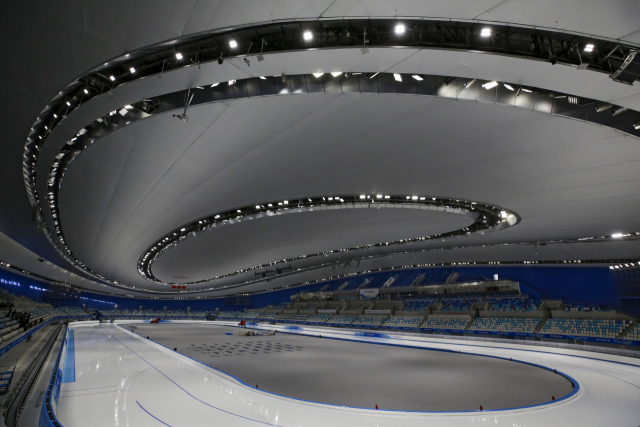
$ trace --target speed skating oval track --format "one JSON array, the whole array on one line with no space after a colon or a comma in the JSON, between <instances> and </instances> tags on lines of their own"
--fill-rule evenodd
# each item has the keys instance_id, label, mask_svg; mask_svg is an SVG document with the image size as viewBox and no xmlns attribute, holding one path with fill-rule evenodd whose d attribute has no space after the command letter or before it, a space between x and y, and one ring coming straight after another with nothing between
<instances>
[{"instance_id":1,"label":"speed skating oval track","mask_svg":"<svg viewBox=\"0 0 640 427\"><path fill-rule=\"evenodd\" d=\"M168 426L172 427L217 426L280 426L285 427L350 426L392 427L405 426L520 426L524 427L573 426L638 426L640 422L640 359L577 350L475 341L464 341L387 333L385 337L368 336L344 329L312 328L291 329L281 325L266 325L254 327L331 339L338 339L448 351L508 359L555 370L575 383L574 391L563 398L540 405L513 409L463 412L413 412L378 410L345 407L304 401L272 394L249 386L234 378L126 330L122 326L138 321L122 321L113 326L90 321L70 325L74 335L74 378L62 384L56 412L57 419L65 427L96 426ZM216 326L236 326L236 322L192 322Z\"/></svg>"}]
</instances>

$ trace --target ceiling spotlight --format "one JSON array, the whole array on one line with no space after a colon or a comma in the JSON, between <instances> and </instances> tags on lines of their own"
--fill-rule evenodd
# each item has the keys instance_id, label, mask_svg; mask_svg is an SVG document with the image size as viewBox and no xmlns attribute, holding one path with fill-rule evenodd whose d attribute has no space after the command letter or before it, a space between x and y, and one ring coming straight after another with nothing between
<instances>
[{"instance_id":1,"label":"ceiling spotlight","mask_svg":"<svg viewBox=\"0 0 640 427\"><path fill-rule=\"evenodd\" d=\"M498 82L494 81L490 81L490 82L485 83L481 86L486 89L491 89L497 86L498 86Z\"/></svg>"},{"instance_id":2,"label":"ceiling spotlight","mask_svg":"<svg viewBox=\"0 0 640 427\"><path fill-rule=\"evenodd\" d=\"M183 59L183 55L182 54L178 52L177 54L176 52L176 58L177 60L181 60Z\"/></svg>"},{"instance_id":3,"label":"ceiling spotlight","mask_svg":"<svg viewBox=\"0 0 640 427\"><path fill-rule=\"evenodd\" d=\"M424 80L422 76L415 74L411 76L413 77L411 78L413 78L418 81L422 81Z\"/></svg>"},{"instance_id":4,"label":"ceiling spotlight","mask_svg":"<svg viewBox=\"0 0 640 427\"><path fill-rule=\"evenodd\" d=\"M232 48L236 48L237 46L237 42L235 40L231 40L229 43L229 46Z\"/></svg>"},{"instance_id":5,"label":"ceiling spotlight","mask_svg":"<svg viewBox=\"0 0 640 427\"><path fill-rule=\"evenodd\" d=\"M503 83L503 86L507 89L511 91L514 91L514 88L510 85L506 83Z\"/></svg>"},{"instance_id":6,"label":"ceiling spotlight","mask_svg":"<svg viewBox=\"0 0 640 427\"><path fill-rule=\"evenodd\" d=\"M313 76L317 78L321 77L321 76L325 74L322 72L315 72L317 73L313 73Z\"/></svg>"},{"instance_id":7,"label":"ceiling spotlight","mask_svg":"<svg viewBox=\"0 0 640 427\"><path fill-rule=\"evenodd\" d=\"M313 38L313 34L309 31L307 31L303 33L303 36L304 40L311 40Z\"/></svg>"},{"instance_id":8,"label":"ceiling spotlight","mask_svg":"<svg viewBox=\"0 0 640 427\"><path fill-rule=\"evenodd\" d=\"M394 73L393 75L395 80L399 82L402 82L402 76L398 73Z\"/></svg>"},{"instance_id":9,"label":"ceiling spotlight","mask_svg":"<svg viewBox=\"0 0 640 427\"><path fill-rule=\"evenodd\" d=\"M480 35L483 37L490 37L492 32L490 28L483 28L481 31Z\"/></svg>"},{"instance_id":10,"label":"ceiling spotlight","mask_svg":"<svg viewBox=\"0 0 640 427\"><path fill-rule=\"evenodd\" d=\"M587 44L584 49L584 52L592 52L594 48L594 45L592 44Z\"/></svg>"},{"instance_id":11,"label":"ceiling spotlight","mask_svg":"<svg viewBox=\"0 0 640 427\"><path fill-rule=\"evenodd\" d=\"M595 107L595 111L598 113L600 113L609 109L613 107L611 104L603 103L601 103Z\"/></svg>"},{"instance_id":12,"label":"ceiling spotlight","mask_svg":"<svg viewBox=\"0 0 640 427\"><path fill-rule=\"evenodd\" d=\"M109 77L111 81L115 81L116 80L114 76L112 75Z\"/></svg>"},{"instance_id":13,"label":"ceiling spotlight","mask_svg":"<svg viewBox=\"0 0 640 427\"><path fill-rule=\"evenodd\" d=\"M131 66L130 71L132 74L136 72L135 68L133 66L132 68Z\"/></svg>"},{"instance_id":14,"label":"ceiling spotlight","mask_svg":"<svg viewBox=\"0 0 640 427\"><path fill-rule=\"evenodd\" d=\"M219 83L215 83L211 85L211 87L215 87L219 85Z\"/></svg>"},{"instance_id":15,"label":"ceiling spotlight","mask_svg":"<svg viewBox=\"0 0 640 427\"><path fill-rule=\"evenodd\" d=\"M246 66L250 66L250 61L249 59L245 57L244 60L244 62L248 65Z\"/></svg>"},{"instance_id":16,"label":"ceiling spotlight","mask_svg":"<svg viewBox=\"0 0 640 427\"><path fill-rule=\"evenodd\" d=\"M331 72L331 75L334 77L336 77L342 74L342 72Z\"/></svg>"},{"instance_id":17,"label":"ceiling spotlight","mask_svg":"<svg viewBox=\"0 0 640 427\"><path fill-rule=\"evenodd\" d=\"M221 52L220 55L218 59L218 64L223 64L224 60Z\"/></svg>"},{"instance_id":18,"label":"ceiling spotlight","mask_svg":"<svg viewBox=\"0 0 640 427\"><path fill-rule=\"evenodd\" d=\"M395 33L398 34L404 34L406 30L406 28L404 24L399 24L395 26Z\"/></svg>"}]
</instances>

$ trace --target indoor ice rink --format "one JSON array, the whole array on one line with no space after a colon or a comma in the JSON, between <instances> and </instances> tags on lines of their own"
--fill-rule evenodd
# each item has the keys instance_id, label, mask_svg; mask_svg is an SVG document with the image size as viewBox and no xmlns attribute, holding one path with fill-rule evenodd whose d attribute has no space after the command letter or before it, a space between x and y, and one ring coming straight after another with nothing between
<instances>
[{"instance_id":1,"label":"indoor ice rink","mask_svg":"<svg viewBox=\"0 0 640 427\"><path fill-rule=\"evenodd\" d=\"M596 426L639 427L640 421L640 120L640 2L629 0L254 0L22 1L0 5L4 66L0 67L0 88L5 100L0 122L0 427L188 427L199 426L352 427L494 426L501 427Z\"/></svg>"}]
</instances>

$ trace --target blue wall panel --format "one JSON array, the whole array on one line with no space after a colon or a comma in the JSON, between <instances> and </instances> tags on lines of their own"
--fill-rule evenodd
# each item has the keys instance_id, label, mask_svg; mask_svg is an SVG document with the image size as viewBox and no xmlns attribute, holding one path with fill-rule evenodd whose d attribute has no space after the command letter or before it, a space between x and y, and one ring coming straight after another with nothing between
<instances>
[{"instance_id":1,"label":"blue wall panel","mask_svg":"<svg viewBox=\"0 0 640 427\"><path fill-rule=\"evenodd\" d=\"M607 267L510 267L484 266L482 267L448 267L425 269L387 271L379 274L370 274L359 276L353 276L348 279L356 285L368 277L374 278L375 286L381 286L388 277L399 275L398 279L404 285L409 285L414 278L423 272L429 272L428 277L438 278L445 277L454 272L461 274L481 276L492 279L494 274L498 274L500 279L508 279L517 281L539 292L546 298L561 299L567 302L578 302L595 305L605 305L640 317L640 299L632 299L622 300L615 297L611 275ZM224 305L224 298L183 301L132 299L85 292L83 297L117 304L119 308L150 308L159 309L166 306L170 309L182 309L189 307L194 310L232 309ZM44 289L49 288L47 284L30 278L18 275L6 270L0 270L0 286L8 291L17 295L24 295L38 301L48 293L31 288L33 287ZM253 308L290 301L291 295L307 290L316 291L328 284L333 284L334 288L347 279L342 279L319 283L303 287L297 287L250 296ZM81 306L86 303L88 307L113 308L113 304L104 303L83 299L68 298L52 300L62 306ZM20 283L21 286L6 284L2 280Z\"/></svg>"}]
</instances>

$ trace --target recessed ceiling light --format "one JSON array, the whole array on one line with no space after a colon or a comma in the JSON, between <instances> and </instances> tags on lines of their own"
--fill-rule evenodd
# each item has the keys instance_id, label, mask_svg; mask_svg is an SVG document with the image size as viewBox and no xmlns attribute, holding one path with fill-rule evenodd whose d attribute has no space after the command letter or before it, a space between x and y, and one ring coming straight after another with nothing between
<instances>
[{"instance_id":1,"label":"recessed ceiling light","mask_svg":"<svg viewBox=\"0 0 640 427\"><path fill-rule=\"evenodd\" d=\"M313 73L313 76L317 78L321 77L321 76L325 74L322 72L315 72L317 73Z\"/></svg>"},{"instance_id":2,"label":"recessed ceiling light","mask_svg":"<svg viewBox=\"0 0 640 427\"><path fill-rule=\"evenodd\" d=\"M497 86L499 84L495 81L491 81L486 83L485 83L481 86L486 89L491 89Z\"/></svg>"},{"instance_id":3,"label":"recessed ceiling light","mask_svg":"<svg viewBox=\"0 0 640 427\"><path fill-rule=\"evenodd\" d=\"M331 75L334 77L336 77L342 74L342 72L331 72Z\"/></svg>"},{"instance_id":4,"label":"recessed ceiling light","mask_svg":"<svg viewBox=\"0 0 640 427\"><path fill-rule=\"evenodd\" d=\"M514 88L510 85L506 83L504 83L503 86L509 90L512 91L514 91Z\"/></svg>"},{"instance_id":5,"label":"recessed ceiling light","mask_svg":"<svg viewBox=\"0 0 640 427\"><path fill-rule=\"evenodd\" d=\"M422 81L424 80L422 76L415 74L411 76L413 77L411 78L413 78L418 81Z\"/></svg>"},{"instance_id":6,"label":"recessed ceiling light","mask_svg":"<svg viewBox=\"0 0 640 427\"><path fill-rule=\"evenodd\" d=\"M176 57L178 60L182 60L183 59L183 55L182 54L178 52L177 54L176 52Z\"/></svg>"},{"instance_id":7,"label":"recessed ceiling light","mask_svg":"<svg viewBox=\"0 0 640 427\"><path fill-rule=\"evenodd\" d=\"M303 33L303 36L304 40L311 40L313 38L313 34L309 31L307 31Z\"/></svg>"},{"instance_id":8,"label":"recessed ceiling light","mask_svg":"<svg viewBox=\"0 0 640 427\"><path fill-rule=\"evenodd\" d=\"M587 44L584 49L585 52L592 52L594 48L594 45L592 44Z\"/></svg>"},{"instance_id":9,"label":"recessed ceiling light","mask_svg":"<svg viewBox=\"0 0 640 427\"><path fill-rule=\"evenodd\" d=\"M229 46L232 48L236 48L237 46L237 42L235 40L231 40L229 43Z\"/></svg>"},{"instance_id":10,"label":"recessed ceiling light","mask_svg":"<svg viewBox=\"0 0 640 427\"><path fill-rule=\"evenodd\" d=\"M399 82L402 82L402 76L398 73L394 73L393 75L395 80Z\"/></svg>"},{"instance_id":11,"label":"recessed ceiling light","mask_svg":"<svg viewBox=\"0 0 640 427\"><path fill-rule=\"evenodd\" d=\"M211 85L211 87L215 87L219 85L219 83L215 83Z\"/></svg>"},{"instance_id":12,"label":"recessed ceiling light","mask_svg":"<svg viewBox=\"0 0 640 427\"><path fill-rule=\"evenodd\" d=\"M623 237L623 233L615 233L610 236L613 238L619 238Z\"/></svg>"},{"instance_id":13,"label":"recessed ceiling light","mask_svg":"<svg viewBox=\"0 0 640 427\"><path fill-rule=\"evenodd\" d=\"M115 81L115 77L112 75L109 77L111 81Z\"/></svg>"},{"instance_id":14,"label":"recessed ceiling light","mask_svg":"<svg viewBox=\"0 0 640 427\"><path fill-rule=\"evenodd\" d=\"M398 34L404 34L406 30L406 28L404 24L399 24L395 26L395 33Z\"/></svg>"},{"instance_id":15,"label":"recessed ceiling light","mask_svg":"<svg viewBox=\"0 0 640 427\"><path fill-rule=\"evenodd\" d=\"M266 80L266 77L264 76L259 76L260 79L265 80Z\"/></svg>"},{"instance_id":16,"label":"recessed ceiling light","mask_svg":"<svg viewBox=\"0 0 640 427\"><path fill-rule=\"evenodd\" d=\"M130 70L131 73L135 73L136 71L134 67L131 67Z\"/></svg>"},{"instance_id":17,"label":"recessed ceiling light","mask_svg":"<svg viewBox=\"0 0 640 427\"><path fill-rule=\"evenodd\" d=\"M481 31L480 35L483 37L490 37L492 32L490 28L483 28Z\"/></svg>"}]
</instances>

